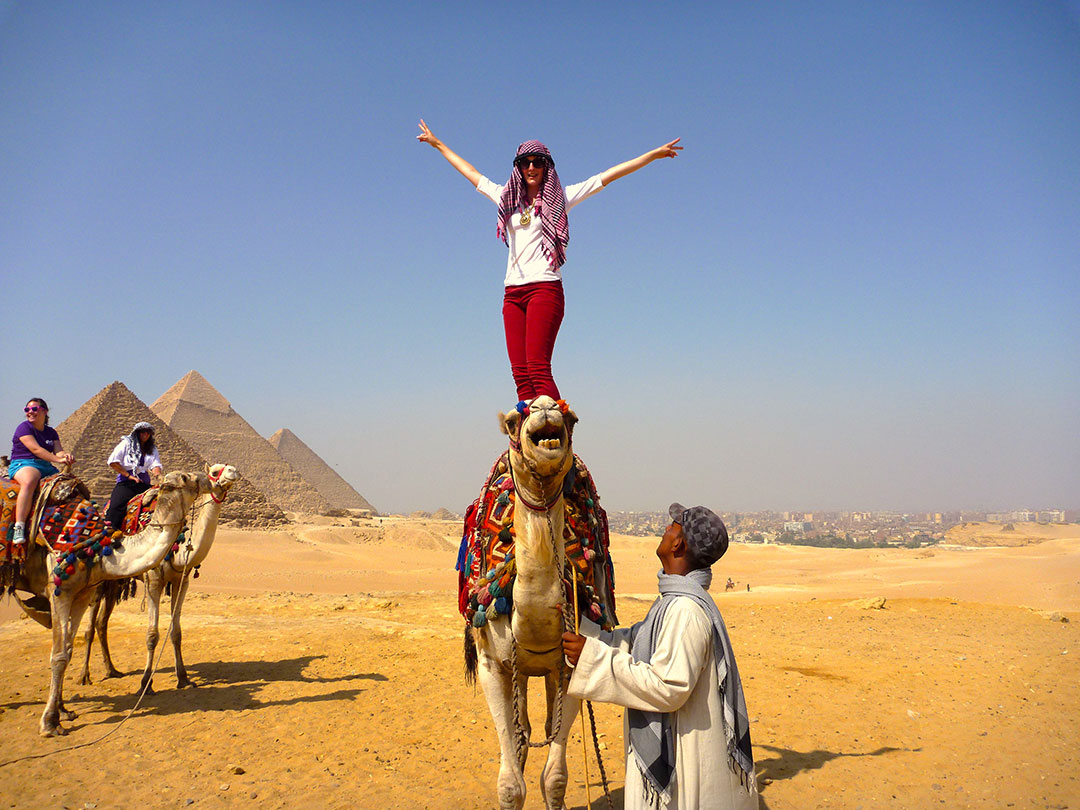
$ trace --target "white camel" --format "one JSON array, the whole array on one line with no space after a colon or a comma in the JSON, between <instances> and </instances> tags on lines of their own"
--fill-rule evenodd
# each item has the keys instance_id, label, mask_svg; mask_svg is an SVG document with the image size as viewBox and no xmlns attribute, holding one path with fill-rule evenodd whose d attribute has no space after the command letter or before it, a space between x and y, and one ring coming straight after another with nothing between
<instances>
[{"instance_id":1,"label":"white camel","mask_svg":"<svg viewBox=\"0 0 1080 810\"><path fill-rule=\"evenodd\" d=\"M82 615L102 582L138 576L160 564L173 545L195 500L199 495L212 491L212 486L206 474L171 472L164 476L152 522L142 531L124 538L122 544L114 545L111 556L99 556L91 567L76 562L74 571L56 588L50 576L61 555L35 544L29 549L17 590L34 594L30 600L19 597L20 602L41 605L48 599L49 611L48 621L52 628L51 675L49 695L40 722L39 731L44 736L56 736L68 733L60 724L60 719L73 719L76 715L64 709L62 692L64 675L71 658L74 640Z\"/></svg>"},{"instance_id":2,"label":"white camel","mask_svg":"<svg viewBox=\"0 0 1080 810\"><path fill-rule=\"evenodd\" d=\"M192 508L194 517L178 550L143 576L149 600L149 621L146 640L147 657L140 689L152 695L153 656L159 639L158 626L161 598L166 589L170 594L170 637L173 645L178 689L195 685L188 676L182 659L180 614L190 581L190 573L206 560L214 541L221 509L228 491L240 478L238 471L230 465L217 464L207 469L212 491L199 495ZM111 583L105 583L92 605L89 625L86 632L86 653L80 684L90 684L89 666L95 631L100 643L106 678L122 676L112 662L108 641L108 623L118 596Z\"/></svg>"},{"instance_id":3,"label":"white camel","mask_svg":"<svg viewBox=\"0 0 1080 810\"><path fill-rule=\"evenodd\" d=\"M563 539L565 509L563 493L563 480L575 462L570 442L577 417L571 410L562 411L552 398L543 395L532 402L525 419L516 410L500 416L500 427L510 438L509 461L515 488L514 526L516 578L513 590L513 608L509 618L500 615L469 631L478 651L478 677L494 721L500 744L500 768L497 786L499 806L507 810L521 810L527 791L523 774L530 732L527 709L527 678L544 677L548 710L544 729L551 745L540 781L546 808L553 810L563 809L567 782L566 741L581 702L564 695L570 672L563 665L561 635L565 629L564 618L566 557Z\"/></svg>"}]
</instances>

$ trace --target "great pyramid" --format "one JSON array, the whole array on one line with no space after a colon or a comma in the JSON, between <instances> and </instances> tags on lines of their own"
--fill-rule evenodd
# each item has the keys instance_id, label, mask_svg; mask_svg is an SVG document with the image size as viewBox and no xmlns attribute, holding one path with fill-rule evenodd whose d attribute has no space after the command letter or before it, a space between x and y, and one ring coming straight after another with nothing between
<instances>
[{"instance_id":1,"label":"great pyramid","mask_svg":"<svg viewBox=\"0 0 1080 810\"><path fill-rule=\"evenodd\" d=\"M137 422L146 421L155 426L155 437L165 471L174 470L200 472L205 468L206 460L170 428L122 383L116 380L82 405L56 428L64 448L73 453L76 459L74 473L87 484L94 498L103 506L111 494L116 474L107 466L107 459L123 435L128 434ZM242 479L231 489L222 510L221 521L246 526L265 527L286 524L288 519L279 508L268 502L264 495L248 482ZM232 459L220 454L214 454L213 463L233 463Z\"/></svg>"},{"instance_id":2,"label":"great pyramid","mask_svg":"<svg viewBox=\"0 0 1080 810\"><path fill-rule=\"evenodd\" d=\"M197 371L191 370L149 407L204 457L228 457L244 478L249 481L273 503L284 509L298 512L324 514L331 508L327 500L288 463L267 440L260 435L233 409L228 401Z\"/></svg>"},{"instance_id":3,"label":"great pyramid","mask_svg":"<svg viewBox=\"0 0 1080 810\"><path fill-rule=\"evenodd\" d=\"M319 491L332 507L343 509L366 509L377 515L377 510L358 492L289 429L285 428L279 430L270 437L269 442L301 475Z\"/></svg>"}]
</instances>

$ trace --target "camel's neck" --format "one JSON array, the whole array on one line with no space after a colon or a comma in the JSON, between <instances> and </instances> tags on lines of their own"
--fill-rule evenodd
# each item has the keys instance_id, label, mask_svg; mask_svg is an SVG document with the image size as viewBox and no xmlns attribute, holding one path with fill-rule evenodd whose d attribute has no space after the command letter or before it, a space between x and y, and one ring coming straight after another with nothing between
<instances>
[{"instance_id":1,"label":"camel's neck","mask_svg":"<svg viewBox=\"0 0 1080 810\"><path fill-rule=\"evenodd\" d=\"M192 510L196 515L187 533L187 540L171 560L175 568L190 568L201 564L208 554L213 544L223 501L216 499L210 492L196 499Z\"/></svg>"},{"instance_id":2,"label":"camel's neck","mask_svg":"<svg viewBox=\"0 0 1080 810\"><path fill-rule=\"evenodd\" d=\"M514 512L515 540L515 562L518 579L559 580L565 556L562 538L564 523L564 501L560 496L552 507L543 511L535 511L518 503ZM552 543L552 537L556 538L556 542Z\"/></svg>"},{"instance_id":3,"label":"camel's neck","mask_svg":"<svg viewBox=\"0 0 1080 810\"><path fill-rule=\"evenodd\" d=\"M519 456L511 456L511 466L517 500L535 511L546 511L553 507L555 500L561 498L566 471L546 477L540 476L529 470Z\"/></svg>"},{"instance_id":4,"label":"camel's neck","mask_svg":"<svg viewBox=\"0 0 1080 810\"><path fill-rule=\"evenodd\" d=\"M161 563L174 544L183 524L187 505L180 490L160 494L150 522L144 530L134 535L124 537L119 547L114 547L114 553L106 557L100 557L91 574L92 580L117 579L138 576Z\"/></svg>"},{"instance_id":5,"label":"camel's neck","mask_svg":"<svg viewBox=\"0 0 1080 810\"><path fill-rule=\"evenodd\" d=\"M512 621L514 635L519 644L532 651L547 650L556 646L563 628L561 606L565 599L562 574L565 563L565 552L562 538L564 523L564 501L560 496L554 505L547 510L537 511L524 507L518 501L514 514L516 579L513 592L514 606Z\"/></svg>"}]
</instances>

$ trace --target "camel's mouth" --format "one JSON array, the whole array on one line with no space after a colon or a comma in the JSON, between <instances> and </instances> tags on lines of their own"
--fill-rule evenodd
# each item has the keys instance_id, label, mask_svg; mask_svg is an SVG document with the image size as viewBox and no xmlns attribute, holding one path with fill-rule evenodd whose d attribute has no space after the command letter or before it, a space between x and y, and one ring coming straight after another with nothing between
<instances>
[{"instance_id":1,"label":"camel's mouth","mask_svg":"<svg viewBox=\"0 0 1080 810\"><path fill-rule=\"evenodd\" d=\"M541 449L553 451L561 449L564 435L563 429L559 426L554 424L549 423L533 431L527 432L527 438L532 445Z\"/></svg>"}]
</instances>

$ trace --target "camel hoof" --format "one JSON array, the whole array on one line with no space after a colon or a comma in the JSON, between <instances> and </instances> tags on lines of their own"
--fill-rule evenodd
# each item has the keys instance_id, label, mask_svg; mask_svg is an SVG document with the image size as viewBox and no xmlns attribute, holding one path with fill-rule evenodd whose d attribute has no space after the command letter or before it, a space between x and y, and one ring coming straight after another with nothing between
<instances>
[{"instance_id":1,"label":"camel hoof","mask_svg":"<svg viewBox=\"0 0 1080 810\"><path fill-rule=\"evenodd\" d=\"M106 672L102 677L104 679L116 678L120 678L124 676L124 674L118 670L114 669Z\"/></svg>"},{"instance_id":2,"label":"camel hoof","mask_svg":"<svg viewBox=\"0 0 1080 810\"><path fill-rule=\"evenodd\" d=\"M189 679L186 678L182 680L178 680L177 685L177 689L194 688L198 687L196 683Z\"/></svg>"},{"instance_id":3,"label":"camel hoof","mask_svg":"<svg viewBox=\"0 0 1080 810\"><path fill-rule=\"evenodd\" d=\"M77 718L77 714L71 710L63 709L60 712L60 719L66 721L71 721Z\"/></svg>"},{"instance_id":4,"label":"camel hoof","mask_svg":"<svg viewBox=\"0 0 1080 810\"><path fill-rule=\"evenodd\" d=\"M153 689L152 685L146 684L145 689L139 688L141 693L146 696L151 696L156 694L155 690Z\"/></svg>"},{"instance_id":5,"label":"camel hoof","mask_svg":"<svg viewBox=\"0 0 1080 810\"><path fill-rule=\"evenodd\" d=\"M78 682L79 685L92 685L92 681L89 675L83 675Z\"/></svg>"},{"instance_id":6,"label":"camel hoof","mask_svg":"<svg viewBox=\"0 0 1080 810\"><path fill-rule=\"evenodd\" d=\"M68 731L60 725L40 729L40 735L44 737L55 737L67 735Z\"/></svg>"}]
</instances>

